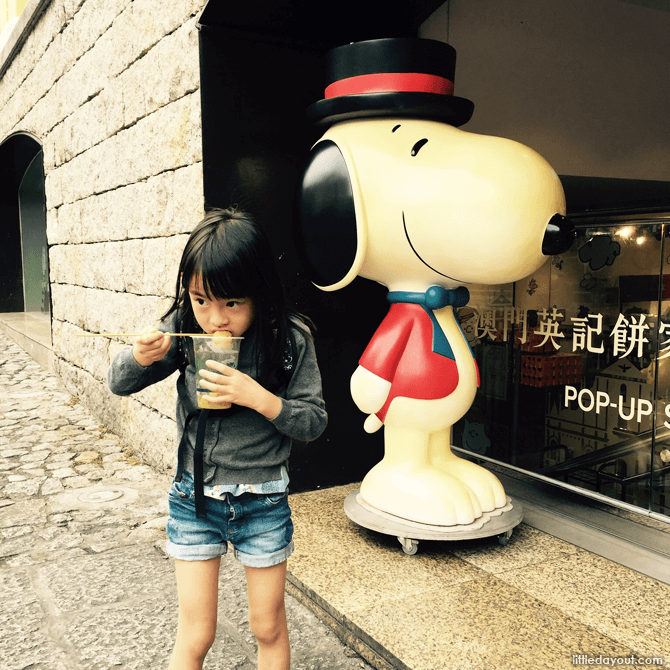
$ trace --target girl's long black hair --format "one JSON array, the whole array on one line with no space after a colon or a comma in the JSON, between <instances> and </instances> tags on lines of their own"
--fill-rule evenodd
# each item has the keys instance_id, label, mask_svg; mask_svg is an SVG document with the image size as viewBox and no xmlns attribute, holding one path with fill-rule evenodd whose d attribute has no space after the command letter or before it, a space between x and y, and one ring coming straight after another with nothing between
<instances>
[{"instance_id":1,"label":"girl's long black hair","mask_svg":"<svg viewBox=\"0 0 670 670\"><path fill-rule=\"evenodd\" d=\"M182 332L194 332L199 329L189 298L189 287L194 279L201 278L205 292L209 298L251 298L254 306L254 322L252 326L256 331L256 347L255 356L258 380L262 384L267 384L274 374L281 369L289 331L289 316L297 317L311 327L312 323L286 305L283 289L270 243L265 233L250 215L234 208L210 210L191 233L181 258L174 302L162 319L176 312Z\"/></svg>"}]
</instances>

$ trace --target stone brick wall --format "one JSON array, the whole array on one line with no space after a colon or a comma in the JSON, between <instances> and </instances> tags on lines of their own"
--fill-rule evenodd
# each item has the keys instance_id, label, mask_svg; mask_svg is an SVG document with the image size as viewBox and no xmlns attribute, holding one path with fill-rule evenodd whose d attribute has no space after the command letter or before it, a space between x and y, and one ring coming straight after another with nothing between
<instances>
[{"instance_id":1,"label":"stone brick wall","mask_svg":"<svg viewBox=\"0 0 670 670\"><path fill-rule=\"evenodd\" d=\"M0 142L15 131L31 132L43 143L52 303L54 366L72 393L93 410L104 424L132 443L147 461L163 470L172 466L174 457L174 378L130 398L117 398L107 391L106 375L110 360L125 343L122 339L76 337L83 332L134 332L155 324L173 296L179 258L188 233L203 214L202 166L197 16L206 0L51 0L0 81Z\"/></svg>"}]
</instances>

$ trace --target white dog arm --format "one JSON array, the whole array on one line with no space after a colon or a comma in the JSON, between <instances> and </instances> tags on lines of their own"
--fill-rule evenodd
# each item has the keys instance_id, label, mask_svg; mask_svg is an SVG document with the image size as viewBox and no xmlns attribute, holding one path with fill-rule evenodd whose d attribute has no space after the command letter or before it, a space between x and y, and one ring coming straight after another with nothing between
<instances>
[{"instance_id":1,"label":"white dog arm","mask_svg":"<svg viewBox=\"0 0 670 670\"><path fill-rule=\"evenodd\" d=\"M361 411L368 414L373 414L381 409L387 398L391 387L391 383L383 379L365 368L358 366L351 378L350 384L351 394L354 402Z\"/></svg>"},{"instance_id":2,"label":"white dog arm","mask_svg":"<svg viewBox=\"0 0 670 670\"><path fill-rule=\"evenodd\" d=\"M369 414L364 424L364 430L369 433L376 432L383 424L375 414L384 405L391 387L391 383L383 379L365 368L358 366L351 378L350 386L352 398L359 409L364 412Z\"/></svg>"}]
</instances>

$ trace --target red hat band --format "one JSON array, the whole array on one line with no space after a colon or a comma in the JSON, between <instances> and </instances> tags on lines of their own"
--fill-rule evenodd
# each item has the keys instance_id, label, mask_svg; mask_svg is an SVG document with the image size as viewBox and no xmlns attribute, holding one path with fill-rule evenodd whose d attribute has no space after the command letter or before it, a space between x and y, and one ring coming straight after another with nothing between
<instances>
[{"instance_id":1,"label":"red hat band","mask_svg":"<svg viewBox=\"0 0 670 670\"><path fill-rule=\"evenodd\" d=\"M380 73L359 75L339 80L329 85L325 90L325 99L349 95L390 92L400 92L429 93L443 95L453 95L454 89L453 81L437 75L401 72L402 73Z\"/></svg>"},{"instance_id":2,"label":"red hat band","mask_svg":"<svg viewBox=\"0 0 670 670\"><path fill-rule=\"evenodd\" d=\"M327 54L325 72L326 86L324 98L312 104L307 111L308 118L319 125L326 126L353 119L394 117L431 119L457 126L464 124L471 118L474 106L471 101L454 95L456 51L453 47L442 41L420 38L387 38L347 44L333 49Z\"/></svg>"}]
</instances>

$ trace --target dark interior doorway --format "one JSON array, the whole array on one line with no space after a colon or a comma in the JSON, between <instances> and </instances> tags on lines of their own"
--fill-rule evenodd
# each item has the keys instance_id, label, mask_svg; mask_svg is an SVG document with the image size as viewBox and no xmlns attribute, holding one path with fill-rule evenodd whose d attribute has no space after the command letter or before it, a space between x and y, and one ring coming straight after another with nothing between
<instances>
[{"instance_id":1,"label":"dark interior doorway","mask_svg":"<svg viewBox=\"0 0 670 670\"><path fill-rule=\"evenodd\" d=\"M359 481L383 455L382 432L370 435L363 431L364 416L350 398L349 380L368 341L388 309L384 287L360 278L343 290L327 294L313 287L300 265L293 241L294 195L311 146L322 134L307 121L306 108L324 96L324 57L329 48L359 40L415 36L420 25L444 0L344 0L331 8L309 0L262 0L234 5L213 0L207 4L199 19L204 196L206 206L226 207L235 204L255 215L271 237L287 295L300 311L311 317L317 326L316 343L330 425L317 441L295 445L291 459L291 485L294 492Z\"/></svg>"},{"instance_id":2,"label":"dark interior doorway","mask_svg":"<svg viewBox=\"0 0 670 670\"><path fill-rule=\"evenodd\" d=\"M38 312L50 315L51 308L50 299L43 158L42 146L37 139L27 133L17 133L6 139L0 146L0 243L2 250L2 262L0 266L0 312Z\"/></svg>"},{"instance_id":3,"label":"dark interior doorway","mask_svg":"<svg viewBox=\"0 0 670 670\"><path fill-rule=\"evenodd\" d=\"M41 150L30 163L19 186L18 192L22 247L22 251L25 311L50 314L51 309L46 221L43 158L43 154Z\"/></svg>"}]
</instances>

